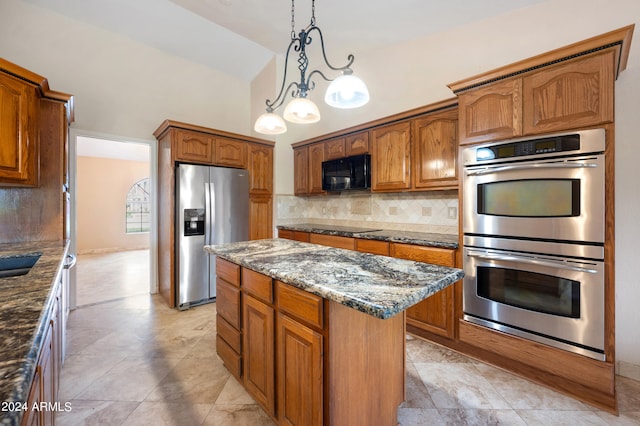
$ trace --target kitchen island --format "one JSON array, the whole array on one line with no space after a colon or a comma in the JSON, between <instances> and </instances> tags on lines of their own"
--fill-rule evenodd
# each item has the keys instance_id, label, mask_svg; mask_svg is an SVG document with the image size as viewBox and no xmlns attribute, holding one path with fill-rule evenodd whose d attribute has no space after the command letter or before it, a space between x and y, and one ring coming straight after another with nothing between
<instances>
[{"instance_id":1,"label":"kitchen island","mask_svg":"<svg viewBox=\"0 0 640 426\"><path fill-rule=\"evenodd\" d=\"M217 262L217 351L229 369L278 424L397 424L397 406L404 400L405 326L405 310L461 279L464 273L458 269L282 239L269 239L204 247L207 251L218 256Z\"/></svg>"}]
</instances>

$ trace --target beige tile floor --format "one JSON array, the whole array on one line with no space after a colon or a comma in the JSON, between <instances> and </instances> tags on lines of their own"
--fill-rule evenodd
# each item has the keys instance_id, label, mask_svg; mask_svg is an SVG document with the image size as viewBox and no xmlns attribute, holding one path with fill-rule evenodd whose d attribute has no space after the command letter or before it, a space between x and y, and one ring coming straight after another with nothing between
<instances>
[{"instance_id":1,"label":"beige tile floor","mask_svg":"<svg viewBox=\"0 0 640 426\"><path fill-rule=\"evenodd\" d=\"M60 401L71 403L72 411L57 414L58 425L268 425L272 423L225 368L215 353L215 303L180 312L168 308L158 296L139 294L102 303L98 302L73 311L70 316L68 334L68 355L61 373ZM617 378L617 386L620 416L614 416L522 379L420 339L409 337L407 343L407 401L400 407L398 419L402 426L417 425L640 425L640 382L621 377ZM87 274L88 279L100 281L99 274Z\"/></svg>"}]
</instances>

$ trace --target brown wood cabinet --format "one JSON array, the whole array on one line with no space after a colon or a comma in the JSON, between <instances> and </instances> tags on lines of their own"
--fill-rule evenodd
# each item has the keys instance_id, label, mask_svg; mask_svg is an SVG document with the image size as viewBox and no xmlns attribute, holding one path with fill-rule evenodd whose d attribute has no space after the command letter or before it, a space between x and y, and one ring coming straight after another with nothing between
<instances>
[{"instance_id":1,"label":"brown wood cabinet","mask_svg":"<svg viewBox=\"0 0 640 426\"><path fill-rule=\"evenodd\" d=\"M469 91L459 94L459 144L464 145L478 142L515 137L522 135L522 78L513 78L494 83L488 86Z\"/></svg>"},{"instance_id":2,"label":"brown wood cabinet","mask_svg":"<svg viewBox=\"0 0 640 426\"><path fill-rule=\"evenodd\" d=\"M322 162L325 160L324 153L325 155L324 144L314 144L309 147L309 194L313 195L318 194L324 194L325 192L322 188Z\"/></svg>"},{"instance_id":3,"label":"brown wood cabinet","mask_svg":"<svg viewBox=\"0 0 640 426\"><path fill-rule=\"evenodd\" d=\"M425 300L407 309L407 325L411 326L452 339L455 337L455 286L449 286ZM391 256L395 257L444 266L455 267L455 250L433 247L429 247L406 244L391 243L390 252Z\"/></svg>"},{"instance_id":4,"label":"brown wood cabinet","mask_svg":"<svg viewBox=\"0 0 640 426\"><path fill-rule=\"evenodd\" d=\"M494 82L459 93L460 145L566 130L582 128L613 122L613 95L615 55L613 50L609 50L566 61L514 77Z\"/></svg>"},{"instance_id":5,"label":"brown wood cabinet","mask_svg":"<svg viewBox=\"0 0 640 426\"><path fill-rule=\"evenodd\" d=\"M273 306L258 300L248 292L243 301L243 348L244 384L246 389L252 396L265 410L270 416L275 417L275 312ZM267 285L272 285L270 279Z\"/></svg>"},{"instance_id":6,"label":"brown wood cabinet","mask_svg":"<svg viewBox=\"0 0 640 426\"><path fill-rule=\"evenodd\" d=\"M242 323L239 332L243 338L241 353L236 355L244 360L239 380L278 425L362 424L395 424L398 405L402 402L404 394L404 315L400 314L384 321L307 292L243 267L238 275L239 265L217 258L218 282L242 291ZM235 376L235 357L229 355L231 344L219 336L228 333L226 321L217 323L218 340L217 353ZM219 316L236 309L235 298L219 298L217 303ZM227 279L234 281L237 276L241 277L238 285L227 283ZM384 371L384 374L372 374L371 371Z\"/></svg>"},{"instance_id":7,"label":"brown wood cabinet","mask_svg":"<svg viewBox=\"0 0 640 426\"><path fill-rule=\"evenodd\" d=\"M39 143L38 125L39 99L35 85L6 73L0 61L0 122L2 126L0 130L0 184L31 186L37 186L39 181L38 171Z\"/></svg>"},{"instance_id":8,"label":"brown wood cabinet","mask_svg":"<svg viewBox=\"0 0 640 426\"><path fill-rule=\"evenodd\" d=\"M39 403L47 403L48 408L59 401L60 373L63 361L62 356L62 349L64 334L62 327L62 305L63 289L61 274L53 286L52 291L55 297L52 304L45 316L46 325L29 393L28 400L24 401L27 405L27 410L24 414L21 423L23 425L55 425L55 410L51 409L31 410L34 406L39 407Z\"/></svg>"},{"instance_id":9,"label":"brown wood cabinet","mask_svg":"<svg viewBox=\"0 0 640 426\"><path fill-rule=\"evenodd\" d=\"M371 131L371 161L372 177L371 186L373 191L392 191L409 189L411 185L411 125L409 121L401 122L379 127Z\"/></svg>"},{"instance_id":10,"label":"brown wood cabinet","mask_svg":"<svg viewBox=\"0 0 640 426\"><path fill-rule=\"evenodd\" d=\"M68 128L73 119L73 96L51 90L46 78L0 58L0 188L0 205L4 211L0 218L0 242L5 243L70 239L68 160Z\"/></svg>"},{"instance_id":11,"label":"brown wood cabinet","mask_svg":"<svg viewBox=\"0 0 640 426\"><path fill-rule=\"evenodd\" d=\"M309 147L294 148L294 195L309 195Z\"/></svg>"},{"instance_id":12,"label":"brown wood cabinet","mask_svg":"<svg viewBox=\"0 0 640 426\"><path fill-rule=\"evenodd\" d=\"M273 148L268 146L253 144L249 144L248 149L248 156L247 167L250 172L250 182L249 191L251 195L256 195L271 196L273 192Z\"/></svg>"},{"instance_id":13,"label":"brown wood cabinet","mask_svg":"<svg viewBox=\"0 0 640 426\"><path fill-rule=\"evenodd\" d=\"M457 189L458 182L457 169L458 141L458 116L457 109L427 115L412 120L412 166L413 188L427 189L440 188Z\"/></svg>"},{"instance_id":14,"label":"brown wood cabinet","mask_svg":"<svg viewBox=\"0 0 640 426\"><path fill-rule=\"evenodd\" d=\"M207 165L213 165L215 156L215 138L209 135L184 130L177 130L175 135L176 139L175 147L176 151L174 160Z\"/></svg>"},{"instance_id":15,"label":"brown wood cabinet","mask_svg":"<svg viewBox=\"0 0 640 426\"><path fill-rule=\"evenodd\" d=\"M354 250L355 248L355 239L351 237L338 236L321 234L314 233L310 233L309 242L311 243L329 246L339 248Z\"/></svg>"},{"instance_id":16,"label":"brown wood cabinet","mask_svg":"<svg viewBox=\"0 0 640 426\"><path fill-rule=\"evenodd\" d=\"M241 141L223 138L215 138L215 148L214 163L217 165L238 168L246 168L247 161L246 156L248 143Z\"/></svg>"},{"instance_id":17,"label":"brown wood cabinet","mask_svg":"<svg viewBox=\"0 0 640 426\"><path fill-rule=\"evenodd\" d=\"M280 229L279 228L278 233L279 238L284 238L304 242L310 242L310 232L286 230Z\"/></svg>"},{"instance_id":18,"label":"brown wood cabinet","mask_svg":"<svg viewBox=\"0 0 640 426\"><path fill-rule=\"evenodd\" d=\"M339 138L333 139L328 141L324 143L324 159L328 160L346 157L345 142L345 138Z\"/></svg>"},{"instance_id":19,"label":"brown wood cabinet","mask_svg":"<svg viewBox=\"0 0 640 426\"><path fill-rule=\"evenodd\" d=\"M525 135L565 130L569 128L580 128L614 122L614 72L615 56L612 50L603 52L552 66L523 77L523 131Z\"/></svg>"},{"instance_id":20,"label":"brown wood cabinet","mask_svg":"<svg viewBox=\"0 0 640 426\"><path fill-rule=\"evenodd\" d=\"M159 207L158 222L158 274L159 292L171 307L175 307L176 302L175 267L175 170L177 162L240 168L246 168L249 174L249 238L254 239L270 238L273 234L273 152L274 142L175 121L165 120L154 133L158 143L158 203Z\"/></svg>"},{"instance_id":21,"label":"brown wood cabinet","mask_svg":"<svg viewBox=\"0 0 640 426\"><path fill-rule=\"evenodd\" d=\"M370 153L369 142L369 131L363 131L345 136L345 153L347 157L357 155Z\"/></svg>"}]
</instances>

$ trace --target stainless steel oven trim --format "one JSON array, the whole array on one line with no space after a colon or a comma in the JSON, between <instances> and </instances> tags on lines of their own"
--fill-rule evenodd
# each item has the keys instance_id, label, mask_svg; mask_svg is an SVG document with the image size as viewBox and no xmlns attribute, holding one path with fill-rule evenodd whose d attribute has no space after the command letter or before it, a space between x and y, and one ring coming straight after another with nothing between
<instances>
[{"instance_id":1,"label":"stainless steel oven trim","mask_svg":"<svg viewBox=\"0 0 640 426\"><path fill-rule=\"evenodd\" d=\"M597 351L604 351L604 261L585 261L589 269L595 269L597 273L589 273L574 271L547 266L529 264L521 261L490 259L480 259L468 254L516 256L523 254L500 250L464 247L463 312L490 321L508 325L568 342L574 342L578 345L589 347ZM550 275L578 281L581 283L581 318L569 318L536 312L487 299L477 295L476 271L478 266L500 267Z\"/></svg>"},{"instance_id":2,"label":"stainless steel oven trim","mask_svg":"<svg viewBox=\"0 0 640 426\"><path fill-rule=\"evenodd\" d=\"M571 352L579 354L600 361L606 361L606 356L602 353L593 351L580 347L564 343L535 334L525 332L521 330L501 324L475 317L464 313L463 319L468 322L472 323L503 332L507 334L513 335Z\"/></svg>"},{"instance_id":3,"label":"stainless steel oven trim","mask_svg":"<svg viewBox=\"0 0 640 426\"><path fill-rule=\"evenodd\" d=\"M540 241L509 238L465 235L463 238L463 246L468 247L490 248L532 253L585 259L604 260L604 248L603 244L596 245L576 244L564 243L566 244L559 244L555 242Z\"/></svg>"}]
</instances>

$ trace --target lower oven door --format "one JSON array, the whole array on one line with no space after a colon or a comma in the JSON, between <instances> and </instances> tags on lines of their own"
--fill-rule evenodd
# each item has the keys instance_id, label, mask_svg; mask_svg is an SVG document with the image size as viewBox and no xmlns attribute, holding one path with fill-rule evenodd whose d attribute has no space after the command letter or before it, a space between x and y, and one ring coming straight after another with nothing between
<instances>
[{"instance_id":1,"label":"lower oven door","mask_svg":"<svg viewBox=\"0 0 640 426\"><path fill-rule=\"evenodd\" d=\"M463 307L465 320L597 359L604 360L604 263L600 261L585 260L484 248L464 247L464 290Z\"/></svg>"}]
</instances>

